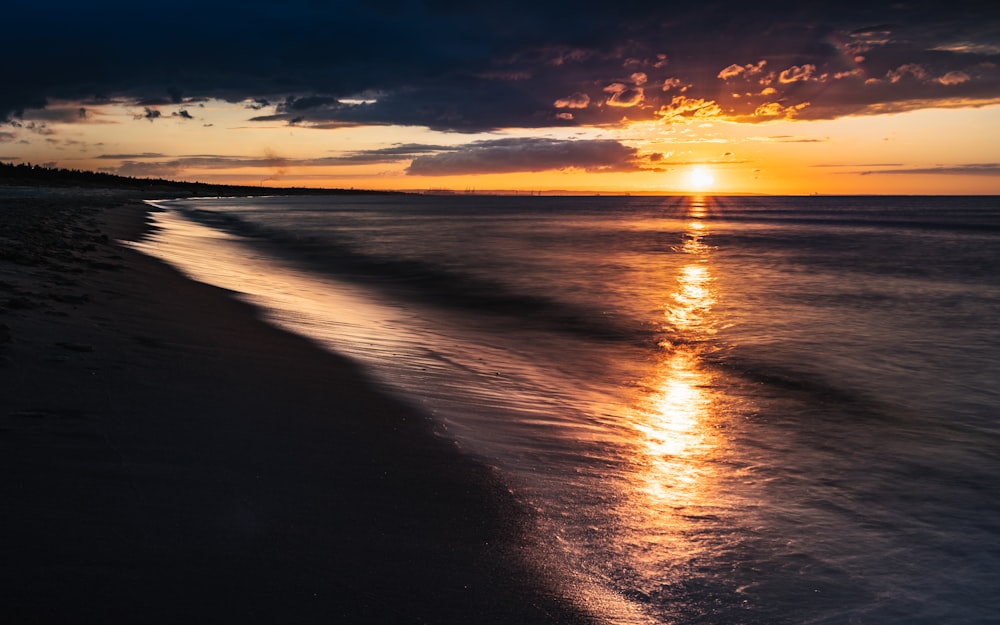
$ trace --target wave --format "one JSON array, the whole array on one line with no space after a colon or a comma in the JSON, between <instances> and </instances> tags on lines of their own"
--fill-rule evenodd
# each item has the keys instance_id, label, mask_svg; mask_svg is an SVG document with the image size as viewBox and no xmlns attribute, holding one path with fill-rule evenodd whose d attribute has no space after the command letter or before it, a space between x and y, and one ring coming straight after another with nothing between
<instances>
[{"instance_id":1,"label":"wave","mask_svg":"<svg viewBox=\"0 0 1000 625\"><path fill-rule=\"evenodd\" d=\"M651 329L609 318L598 310L588 309L553 298L513 291L501 282L481 278L420 260L375 255L363 252L328 231L321 237L263 225L236 215L180 205L171 208L187 219L219 231L249 239L269 253L311 272L362 283L367 287L390 291L394 298L408 298L426 305L485 315L520 328L531 327L548 331L571 334L592 340L650 345L658 342Z\"/></svg>"}]
</instances>

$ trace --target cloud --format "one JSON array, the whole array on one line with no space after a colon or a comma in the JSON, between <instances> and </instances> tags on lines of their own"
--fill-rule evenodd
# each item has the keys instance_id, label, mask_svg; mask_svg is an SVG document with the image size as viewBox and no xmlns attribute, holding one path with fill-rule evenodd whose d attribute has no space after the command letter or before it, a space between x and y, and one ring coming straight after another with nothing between
<instances>
[{"instance_id":1,"label":"cloud","mask_svg":"<svg viewBox=\"0 0 1000 625\"><path fill-rule=\"evenodd\" d=\"M941 3L805 3L790 12L781 7L724 0L710 3L608 2L582 0L569 13L563 3L540 0L485 3L312 0L259 0L254 2L175 0L152 21L122 0L94 0L87 3L62 3L56 12L46 2L16 2L4 7L6 28L4 46L19 56L0 76L0 120L20 118L26 110L43 109L52 102L115 102L134 107L140 120L156 120L160 110L190 110L194 102L216 97L258 112L254 120L323 128L376 124L410 125L457 132L619 123L626 114L630 120L683 120L659 112L676 108L672 98L680 92L693 100L720 102L719 82L747 83L726 92L755 93L768 86L777 93L743 97L720 108L720 115L744 121L764 121L753 111L773 101L807 119L878 113L919 102L930 107L941 101L1000 102L997 33L1000 28L1000 9L983 6L968 12Z\"/></svg>"},{"instance_id":2,"label":"cloud","mask_svg":"<svg viewBox=\"0 0 1000 625\"><path fill-rule=\"evenodd\" d=\"M165 154L148 152L146 153L137 153L115 154L102 154L97 156L98 159L113 160L129 160L149 158L163 158L167 156Z\"/></svg>"},{"instance_id":3,"label":"cloud","mask_svg":"<svg viewBox=\"0 0 1000 625\"><path fill-rule=\"evenodd\" d=\"M744 73L744 67L736 64L731 64L718 73L717 77L721 80L729 80L738 77Z\"/></svg>"},{"instance_id":4,"label":"cloud","mask_svg":"<svg viewBox=\"0 0 1000 625\"><path fill-rule=\"evenodd\" d=\"M812 80L816 72L816 66L812 64L807 64L800 66L793 66L781 71L778 77L778 81L784 84Z\"/></svg>"},{"instance_id":5,"label":"cloud","mask_svg":"<svg viewBox=\"0 0 1000 625\"><path fill-rule=\"evenodd\" d=\"M583 109L588 107L590 103L590 97L584 93L576 92L565 98L560 98L553 103L556 108Z\"/></svg>"},{"instance_id":6,"label":"cloud","mask_svg":"<svg viewBox=\"0 0 1000 625\"><path fill-rule=\"evenodd\" d=\"M147 106L142 113L134 115L134 119L145 119L151 122L161 117L162 115L161 111L151 108Z\"/></svg>"},{"instance_id":7,"label":"cloud","mask_svg":"<svg viewBox=\"0 0 1000 625\"><path fill-rule=\"evenodd\" d=\"M51 108L29 110L26 118L36 122L59 123L71 124L76 123L86 123L90 120L87 108L82 106L56 106Z\"/></svg>"},{"instance_id":8,"label":"cloud","mask_svg":"<svg viewBox=\"0 0 1000 625\"><path fill-rule=\"evenodd\" d=\"M741 76L753 76L761 73L767 64L767 60L761 60L756 63L752 63L744 65L732 64L725 68L717 74L717 78L728 81Z\"/></svg>"},{"instance_id":9,"label":"cloud","mask_svg":"<svg viewBox=\"0 0 1000 625\"><path fill-rule=\"evenodd\" d=\"M810 103L804 102L793 105L787 105L777 102L768 102L757 107L753 114L758 117L765 118L793 118L802 110L808 107Z\"/></svg>"},{"instance_id":10,"label":"cloud","mask_svg":"<svg viewBox=\"0 0 1000 625\"><path fill-rule=\"evenodd\" d=\"M416 157L406 171L408 175L438 176L497 173L532 172L553 170L580 169L591 172L634 171L642 168L637 149L625 146L617 141L605 140L574 141L538 138L513 138L507 139L478 141L441 153Z\"/></svg>"},{"instance_id":11,"label":"cloud","mask_svg":"<svg viewBox=\"0 0 1000 625\"><path fill-rule=\"evenodd\" d=\"M681 91L685 91L686 89L683 82L679 78L673 77L665 78L662 84L662 90L666 92L671 90L680 88Z\"/></svg>"},{"instance_id":12,"label":"cloud","mask_svg":"<svg viewBox=\"0 0 1000 625\"><path fill-rule=\"evenodd\" d=\"M623 83L613 83L604 87L603 91L609 95L605 102L608 106L623 108L628 108L637 106L643 102L644 98L644 88L636 86L629 86Z\"/></svg>"},{"instance_id":13,"label":"cloud","mask_svg":"<svg viewBox=\"0 0 1000 625\"><path fill-rule=\"evenodd\" d=\"M249 98L244 101L244 106L251 110L260 110L271 106L271 103L265 98Z\"/></svg>"},{"instance_id":14,"label":"cloud","mask_svg":"<svg viewBox=\"0 0 1000 625\"><path fill-rule=\"evenodd\" d=\"M821 138L800 137L789 135L770 135L772 136L760 137L751 137L750 139L755 141L785 143L812 143L829 142L829 137Z\"/></svg>"},{"instance_id":15,"label":"cloud","mask_svg":"<svg viewBox=\"0 0 1000 625\"><path fill-rule=\"evenodd\" d=\"M9 142L14 142L17 138L17 134L10 132L6 132L0 131L0 143Z\"/></svg>"},{"instance_id":16,"label":"cloud","mask_svg":"<svg viewBox=\"0 0 1000 625\"><path fill-rule=\"evenodd\" d=\"M956 85L968 82L971 78L965 71L952 71L936 79L937 82L944 85Z\"/></svg>"},{"instance_id":17,"label":"cloud","mask_svg":"<svg viewBox=\"0 0 1000 625\"><path fill-rule=\"evenodd\" d=\"M964 41L953 43L943 44L930 49L937 51L945 51L963 54L982 55L993 56L1000 55L1000 44L979 42Z\"/></svg>"},{"instance_id":18,"label":"cloud","mask_svg":"<svg viewBox=\"0 0 1000 625\"><path fill-rule=\"evenodd\" d=\"M974 163L959 165L909 168L880 170L868 170L857 172L862 175L897 175L901 174L914 175L967 175L990 176L1000 176L1000 163Z\"/></svg>"},{"instance_id":19,"label":"cloud","mask_svg":"<svg viewBox=\"0 0 1000 625\"><path fill-rule=\"evenodd\" d=\"M323 159L326 163L356 164L392 163L412 159L427 154L437 154L458 149L448 146L429 144L397 144L389 147L370 150L351 152L337 156Z\"/></svg>"},{"instance_id":20,"label":"cloud","mask_svg":"<svg viewBox=\"0 0 1000 625\"><path fill-rule=\"evenodd\" d=\"M405 161L427 154L437 154L459 149L450 146L427 144L397 144L389 147L316 158L294 159L281 156L271 149L265 149L260 156L253 157L213 154L194 154L172 157L166 154L150 152L140 153L109 153L98 155L97 159L107 161L120 161L117 165L105 167L103 171L133 176L148 176L177 175L190 170L257 169L264 171L256 176L266 176L265 180L279 179L294 168L330 165L390 163Z\"/></svg>"},{"instance_id":21,"label":"cloud","mask_svg":"<svg viewBox=\"0 0 1000 625\"><path fill-rule=\"evenodd\" d=\"M723 115L722 109L715 101L698 98L691 98L684 96L674 96L669 104L662 106L657 114L663 119L671 122L718 117Z\"/></svg>"},{"instance_id":22,"label":"cloud","mask_svg":"<svg viewBox=\"0 0 1000 625\"><path fill-rule=\"evenodd\" d=\"M910 77L914 78L918 80L922 80L926 78L928 74L926 69L920 65L915 63L907 63L887 72L885 77L892 83L897 83L905 78Z\"/></svg>"},{"instance_id":23,"label":"cloud","mask_svg":"<svg viewBox=\"0 0 1000 625\"><path fill-rule=\"evenodd\" d=\"M28 131L31 133L44 136L50 136L56 134L56 131L50 128L46 123L33 121L24 122L14 121L10 124L16 128L20 128Z\"/></svg>"}]
</instances>

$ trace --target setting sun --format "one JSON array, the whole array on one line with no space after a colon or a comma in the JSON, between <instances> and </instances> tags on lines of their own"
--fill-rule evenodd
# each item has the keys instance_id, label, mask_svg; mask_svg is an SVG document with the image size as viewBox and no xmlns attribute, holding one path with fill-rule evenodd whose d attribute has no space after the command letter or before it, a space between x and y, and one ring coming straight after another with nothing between
<instances>
[{"instance_id":1,"label":"setting sun","mask_svg":"<svg viewBox=\"0 0 1000 625\"><path fill-rule=\"evenodd\" d=\"M704 191L710 189L713 185L715 181L714 176L708 168L700 166L696 166L688 172L687 177L688 186L693 190L700 191Z\"/></svg>"}]
</instances>

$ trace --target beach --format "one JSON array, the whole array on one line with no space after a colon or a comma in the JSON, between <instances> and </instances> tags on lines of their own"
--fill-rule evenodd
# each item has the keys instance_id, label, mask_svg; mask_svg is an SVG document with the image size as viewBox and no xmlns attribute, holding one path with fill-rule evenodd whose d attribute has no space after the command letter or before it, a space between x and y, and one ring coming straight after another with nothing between
<instances>
[{"instance_id":1,"label":"beach","mask_svg":"<svg viewBox=\"0 0 1000 625\"><path fill-rule=\"evenodd\" d=\"M494 471L460 454L453 443L435 435L424 414L383 393L352 364L304 339L263 323L254 308L228 296L224 290L188 280L175 269L117 242L142 236L148 208L137 191L0 188L0 499L0 582L5 623L175 623L179 622L304 623L579 623L588 619L568 605L521 556L533 520Z\"/></svg>"},{"instance_id":2,"label":"beach","mask_svg":"<svg viewBox=\"0 0 1000 625\"><path fill-rule=\"evenodd\" d=\"M1000 442L996 419L1000 216L991 197L496 197L357 194L236 196L193 189L7 188L0 189L0 572L4 622L567 623L746 625L858 622L898 625L988 622L1000 609L995 596Z\"/></svg>"}]
</instances>

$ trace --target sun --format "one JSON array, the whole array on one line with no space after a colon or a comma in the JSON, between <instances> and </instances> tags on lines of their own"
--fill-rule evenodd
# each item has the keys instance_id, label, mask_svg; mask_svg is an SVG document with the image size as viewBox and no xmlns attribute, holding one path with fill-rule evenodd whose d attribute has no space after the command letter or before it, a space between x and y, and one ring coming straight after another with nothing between
<instances>
[{"instance_id":1,"label":"sun","mask_svg":"<svg viewBox=\"0 0 1000 625\"><path fill-rule=\"evenodd\" d=\"M705 191L709 189L714 185L715 179L710 169L703 166L695 166L686 174L688 186L693 190L698 191Z\"/></svg>"}]
</instances>

